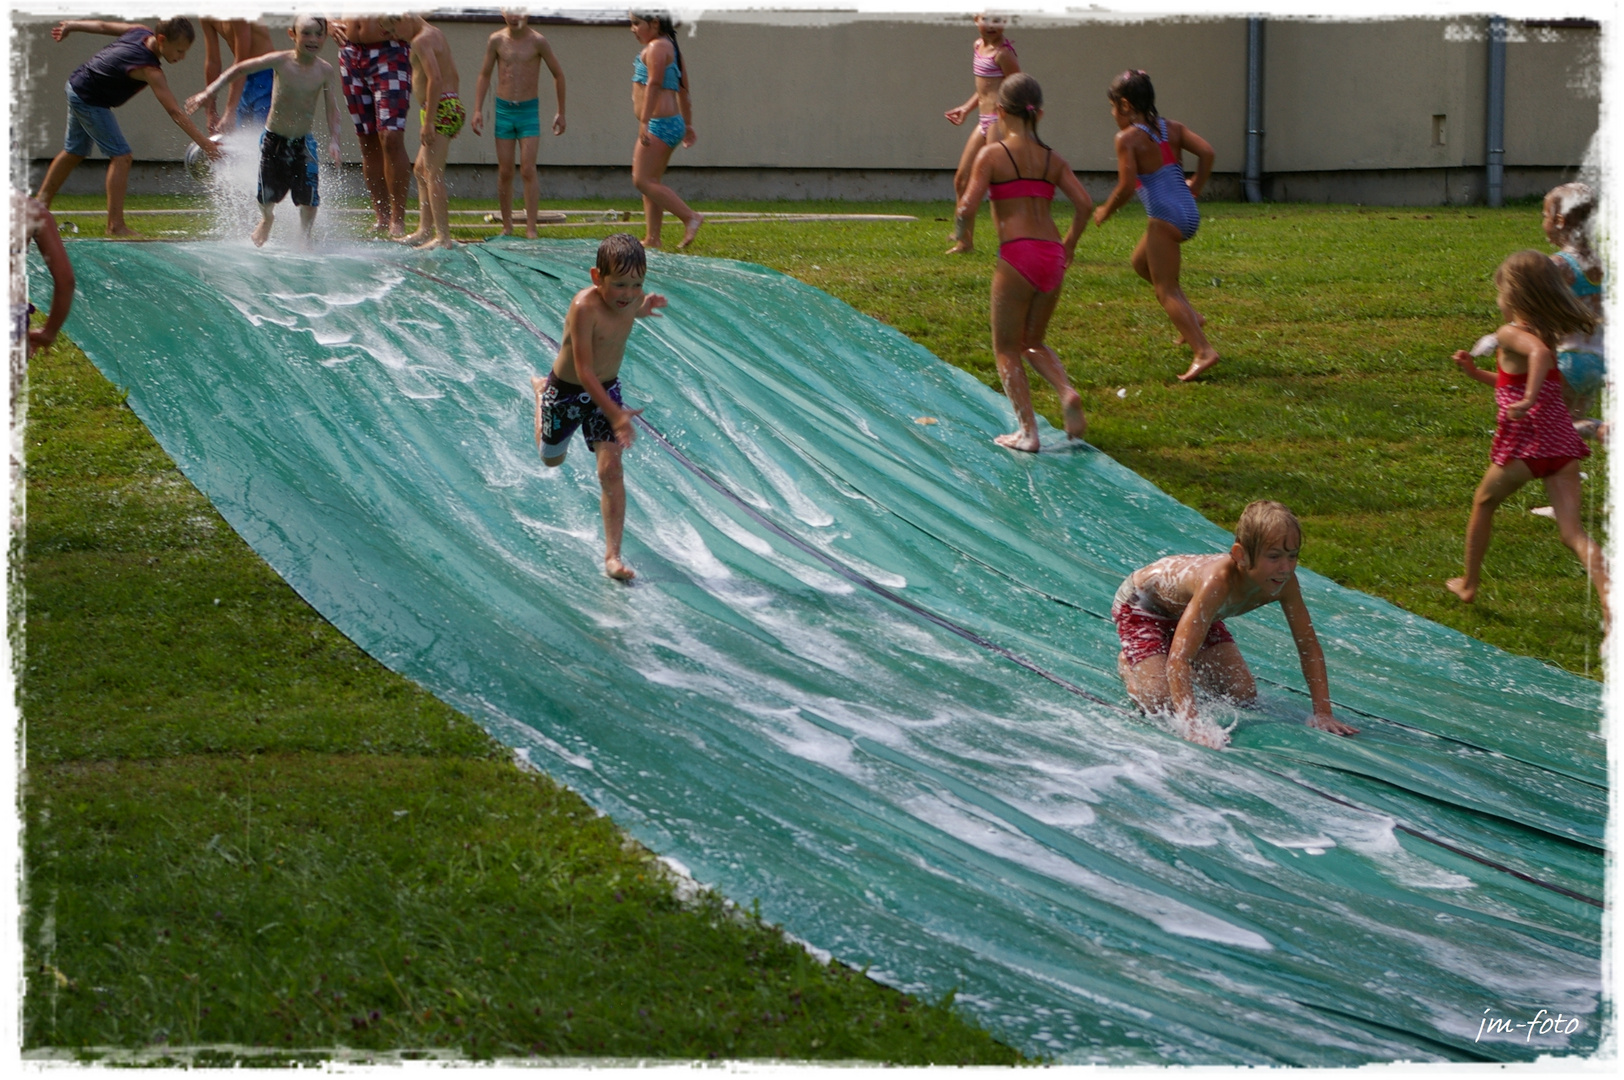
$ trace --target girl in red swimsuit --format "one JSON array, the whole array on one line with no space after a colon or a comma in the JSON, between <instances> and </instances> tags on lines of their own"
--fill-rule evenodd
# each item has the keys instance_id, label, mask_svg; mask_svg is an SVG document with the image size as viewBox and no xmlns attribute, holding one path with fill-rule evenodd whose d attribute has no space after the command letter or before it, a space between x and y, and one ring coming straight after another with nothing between
<instances>
[{"instance_id":1,"label":"girl in red swimsuit","mask_svg":"<svg viewBox=\"0 0 1624 1080\"><path fill-rule=\"evenodd\" d=\"M958 205L958 213L973 215L983 196L991 196L993 218L1001 241L991 288L991 329L997 368L1020 424L1019 432L998 436L995 442L1012 449L1036 453L1040 444L1024 363L1028 361L1059 395L1067 436L1081 439L1087 430L1081 402L1055 352L1043 342L1047 326L1058 302L1063 279L1093 204L1067 163L1038 138L1037 123L1042 114L1042 92L1035 78L1020 72L1005 79L999 91L997 111L1004 138L980 150L972 169L969 184ZM1049 212L1057 186L1074 205L1073 220L1063 242Z\"/></svg>"},{"instance_id":2,"label":"girl in red swimsuit","mask_svg":"<svg viewBox=\"0 0 1624 1080\"><path fill-rule=\"evenodd\" d=\"M1497 348L1497 372L1479 370L1471 353L1460 349L1452 357L1465 375L1494 388L1498 411L1490 464L1476 492L1465 540L1465 576L1449 580L1446 586L1464 602L1472 603L1478 590L1481 565L1491 538L1493 513L1503 501L1533 478L1542 478L1565 544L1578 556L1598 594L1605 623L1609 621L1608 580L1603 551L1586 532L1581 522L1579 462L1591 452L1575 432L1561 392L1562 378L1555 365L1555 344L1570 333L1591 331L1596 317L1575 299L1548 258L1538 251L1526 250L1511 255L1496 272L1497 301L1506 322L1474 352Z\"/></svg>"}]
</instances>

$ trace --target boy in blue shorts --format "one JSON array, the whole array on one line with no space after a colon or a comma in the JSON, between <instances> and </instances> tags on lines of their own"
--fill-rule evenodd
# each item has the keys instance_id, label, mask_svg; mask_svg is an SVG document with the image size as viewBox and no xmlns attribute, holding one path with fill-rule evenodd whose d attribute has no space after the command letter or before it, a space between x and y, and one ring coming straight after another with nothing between
<instances>
[{"instance_id":1,"label":"boy in blue shorts","mask_svg":"<svg viewBox=\"0 0 1624 1080\"><path fill-rule=\"evenodd\" d=\"M536 165L540 137L539 71L544 62L554 79L558 107L551 129L556 137L565 131L565 78L546 38L528 25L528 15L521 10L503 9L505 28L490 35L476 86L472 132L482 134L484 102L494 68L497 74L494 134L499 166L498 191L503 236L513 234L512 211L516 148L525 191L526 237L535 239L539 193Z\"/></svg>"},{"instance_id":2,"label":"boy in blue shorts","mask_svg":"<svg viewBox=\"0 0 1624 1080\"><path fill-rule=\"evenodd\" d=\"M59 42L75 32L109 35L118 38L72 72L66 86L69 116L63 150L52 160L36 196L47 208L74 168L89 156L93 145L110 157L106 183L107 203L107 236L134 236L124 221L124 203L133 154L112 112L149 85L157 99L176 124L214 160L223 152L187 116L169 88L161 64L176 64L186 56L196 36L189 19L177 17L160 21L154 30L144 25L103 20L68 20L53 27L52 38Z\"/></svg>"},{"instance_id":3,"label":"boy in blue shorts","mask_svg":"<svg viewBox=\"0 0 1624 1080\"><path fill-rule=\"evenodd\" d=\"M606 546L605 569L608 577L627 582L636 576L621 558L621 546L626 506L621 456L634 440L632 421L642 410L624 408L618 381L626 342L636 319L655 315L667 303L663 295L643 293L646 257L642 244L628 233L616 233L602 240L591 273L592 286L577 293L570 304L558 355L549 376L531 378L536 401L535 436L544 464L553 468L564 463L569 439L578 428L597 460Z\"/></svg>"}]
</instances>

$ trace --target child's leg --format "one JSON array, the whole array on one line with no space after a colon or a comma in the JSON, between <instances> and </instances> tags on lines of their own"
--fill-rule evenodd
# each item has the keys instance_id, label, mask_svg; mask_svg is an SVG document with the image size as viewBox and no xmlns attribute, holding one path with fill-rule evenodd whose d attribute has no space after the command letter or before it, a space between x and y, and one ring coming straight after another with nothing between
<instances>
[{"instance_id":1,"label":"child's leg","mask_svg":"<svg viewBox=\"0 0 1624 1080\"><path fill-rule=\"evenodd\" d=\"M631 580L636 574L622 561L621 550L626 504L621 457L623 452L618 444L611 441L595 444L601 490L601 505L606 547L605 562L606 574L618 580Z\"/></svg>"},{"instance_id":2,"label":"child's leg","mask_svg":"<svg viewBox=\"0 0 1624 1080\"><path fill-rule=\"evenodd\" d=\"M701 215L692 210L672 189L662 183L661 179L675 148L656 137L650 137L648 146L639 141L634 145L633 172L633 184L643 196L649 235L644 241L646 247L659 247L660 211L670 212L685 224L685 235L678 247L685 247L691 241L703 219Z\"/></svg>"},{"instance_id":3,"label":"child's leg","mask_svg":"<svg viewBox=\"0 0 1624 1080\"><path fill-rule=\"evenodd\" d=\"M517 145L515 140L498 138L494 140L498 161L498 197L502 226L501 235L509 235L513 233L512 213L513 205L513 187L515 171L515 158Z\"/></svg>"},{"instance_id":4,"label":"child's leg","mask_svg":"<svg viewBox=\"0 0 1624 1080\"><path fill-rule=\"evenodd\" d=\"M1125 655L1118 653L1118 671L1130 696L1147 714L1164 713L1172 715L1173 704L1166 671L1167 654L1152 655L1129 667ZM1227 745L1227 736L1215 724L1197 715L1174 718L1175 729L1181 737L1198 744L1220 749Z\"/></svg>"},{"instance_id":5,"label":"child's leg","mask_svg":"<svg viewBox=\"0 0 1624 1080\"><path fill-rule=\"evenodd\" d=\"M1480 582L1480 569L1491 539L1493 514L1501 503L1531 479L1532 475L1526 463L1514 458L1504 466L1490 465L1475 493L1465 541L1465 576L1446 581L1446 586L1464 602L1472 603Z\"/></svg>"},{"instance_id":6,"label":"child's leg","mask_svg":"<svg viewBox=\"0 0 1624 1080\"><path fill-rule=\"evenodd\" d=\"M991 293L990 316L993 350L1002 385L1015 411L1019 429L1017 433L996 436L995 442L1010 449L1037 453L1040 443L1023 356L1025 347L1024 339L1029 307L1038 293L1008 262L995 260Z\"/></svg>"},{"instance_id":7,"label":"child's leg","mask_svg":"<svg viewBox=\"0 0 1624 1080\"><path fill-rule=\"evenodd\" d=\"M1222 642L1201 648L1193 665L1198 684L1206 691L1242 705L1250 705L1256 702L1257 693L1255 681L1237 646L1232 642Z\"/></svg>"},{"instance_id":8,"label":"child's leg","mask_svg":"<svg viewBox=\"0 0 1624 1080\"><path fill-rule=\"evenodd\" d=\"M311 243L313 227L318 209L314 206L299 206L302 239L304 246L309 247Z\"/></svg>"},{"instance_id":9,"label":"child's leg","mask_svg":"<svg viewBox=\"0 0 1624 1080\"><path fill-rule=\"evenodd\" d=\"M1178 377L1183 381L1192 380L1218 362L1220 356L1205 337L1200 318L1188 302L1180 283L1182 237L1175 226L1163 220L1150 218L1142 243L1145 269L1140 273L1151 282L1158 300L1180 333L1182 340L1192 347L1194 358L1190 368Z\"/></svg>"},{"instance_id":10,"label":"child's leg","mask_svg":"<svg viewBox=\"0 0 1624 1080\"><path fill-rule=\"evenodd\" d=\"M954 179L955 201L961 199L968 188L975 160L981 149L988 143L979 126L973 126L967 139ZM947 250L947 254L969 253L973 248L973 235L976 213L979 208L973 208L968 216L962 216L955 210L953 237L953 245Z\"/></svg>"},{"instance_id":11,"label":"child's leg","mask_svg":"<svg viewBox=\"0 0 1624 1080\"><path fill-rule=\"evenodd\" d=\"M71 173L86 158L62 150L54 157L35 196L49 209L54 196Z\"/></svg>"},{"instance_id":12,"label":"child's leg","mask_svg":"<svg viewBox=\"0 0 1624 1080\"><path fill-rule=\"evenodd\" d=\"M1044 343L1047 326L1058 303L1060 292L1058 288L1051 293L1037 293L1032 299L1023 333L1023 356L1056 392L1062 407L1064 428L1069 438L1081 439L1086 434L1087 422L1083 410L1080 396L1072 386L1063 365L1054 351Z\"/></svg>"},{"instance_id":13,"label":"child's leg","mask_svg":"<svg viewBox=\"0 0 1624 1080\"><path fill-rule=\"evenodd\" d=\"M251 239L256 247L263 246L270 236L274 221L274 203L260 203L262 217L260 222L251 233Z\"/></svg>"},{"instance_id":14,"label":"child's leg","mask_svg":"<svg viewBox=\"0 0 1624 1080\"><path fill-rule=\"evenodd\" d=\"M445 172L451 138L442 134L434 143L429 154L429 166L430 192L433 211L433 224L436 240L440 246L448 248L453 246L449 228L448 186L446 182Z\"/></svg>"},{"instance_id":15,"label":"child's leg","mask_svg":"<svg viewBox=\"0 0 1624 1080\"><path fill-rule=\"evenodd\" d=\"M1577 556L1597 591L1605 625L1610 623L1609 595L1610 585L1604 553L1584 529L1581 516L1581 487L1578 461L1573 461L1555 474L1544 478L1544 485L1564 542Z\"/></svg>"},{"instance_id":16,"label":"child's leg","mask_svg":"<svg viewBox=\"0 0 1624 1080\"><path fill-rule=\"evenodd\" d=\"M540 140L538 136L530 136L520 140L519 151L519 167L524 193L526 220L526 238L537 238L537 221L539 202L539 183L537 171L537 160Z\"/></svg>"},{"instance_id":17,"label":"child's leg","mask_svg":"<svg viewBox=\"0 0 1624 1080\"><path fill-rule=\"evenodd\" d=\"M362 161L363 178L375 213L375 229L388 229L391 223L390 186L386 178L385 157L378 132L366 133L357 132Z\"/></svg>"},{"instance_id":18,"label":"child's leg","mask_svg":"<svg viewBox=\"0 0 1624 1080\"><path fill-rule=\"evenodd\" d=\"M398 236L404 232L408 187L413 172L412 163L406 151L405 134L404 129L388 129L379 132L381 170L389 211L389 231L392 236Z\"/></svg>"},{"instance_id":19,"label":"child's leg","mask_svg":"<svg viewBox=\"0 0 1624 1080\"><path fill-rule=\"evenodd\" d=\"M112 158L109 162L106 179L107 221L106 231L108 235L136 235L125 223L124 210L128 177L133 161L133 154L125 154Z\"/></svg>"}]
</instances>

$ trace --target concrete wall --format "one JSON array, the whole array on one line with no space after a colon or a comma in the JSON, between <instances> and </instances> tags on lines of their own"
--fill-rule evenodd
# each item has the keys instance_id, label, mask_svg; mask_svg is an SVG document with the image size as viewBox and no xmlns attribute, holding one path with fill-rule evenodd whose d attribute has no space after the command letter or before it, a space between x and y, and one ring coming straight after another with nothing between
<instances>
[{"instance_id":1,"label":"concrete wall","mask_svg":"<svg viewBox=\"0 0 1624 1080\"><path fill-rule=\"evenodd\" d=\"M970 95L969 52L975 32L966 19L772 13L716 13L679 32L692 84L697 145L676 154L672 164L722 197L945 196L942 179L956 164L968 130L950 126L941 114ZM1374 201L1454 201L1479 197L1484 148L1485 19L1419 19L1382 21L1270 20L1266 32L1264 168L1274 197ZM1114 169L1105 86L1124 67L1144 67L1156 80L1159 106L1215 144L1220 185L1229 190L1244 163L1246 30L1244 19L1131 21L1019 19L1010 31L1024 65L1045 87L1044 137L1080 172L1104 176ZM1520 166L1571 170L1579 164L1598 122L1598 30L1532 29L1515 22L1508 50L1506 161L1509 176ZM542 136L541 162L556 169L562 196L628 166L636 127L630 108L629 68L637 45L625 25L543 25L568 77L568 132ZM73 68L109 39L86 34L52 43L47 20L15 16L15 153L38 169L59 147L66 114L60 87ZM145 92L117 113L140 163L179 160L187 141ZM464 96L471 99L485 40L499 23L442 20L460 69ZM452 146L452 166L495 165L493 140L465 130ZM169 73L181 97L202 85L201 47ZM99 186L99 170L87 167L70 189ZM550 118L551 86L543 73L543 114ZM137 168L133 189L160 172ZM346 133L345 159L358 157L352 134ZM408 128L408 147L417 145L415 114Z\"/></svg>"}]
</instances>

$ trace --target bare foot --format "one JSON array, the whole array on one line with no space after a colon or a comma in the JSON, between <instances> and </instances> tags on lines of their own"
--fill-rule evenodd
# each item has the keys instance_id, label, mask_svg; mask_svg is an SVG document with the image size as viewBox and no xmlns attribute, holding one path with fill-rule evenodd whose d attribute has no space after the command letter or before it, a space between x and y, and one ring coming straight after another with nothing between
<instances>
[{"instance_id":1,"label":"bare foot","mask_svg":"<svg viewBox=\"0 0 1624 1080\"><path fill-rule=\"evenodd\" d=\"M1221 357L1215 352L1208 357L1195 359L1185 373L1178 376L1179 380L1185 382L1193 381L1216 364Z\"/></svg>"},{"instance_id":2,"label":"bare foot","mask_svg":"<svg viewBox=\"0 0 1624 1080\"><path fill-rule=\"evenodd\" d=\"M1062 405L1064 429L1070 439L1083 439L1087 431L1087 420L1082 407L1080 395L1074 395L1069 403L1063 401Z\"/></svg>"},{"instance_id":3,"label":"bare foot","mask_svg":"<svg viewBox=\"0 0 1624 1080\"><path fill-rule=\"evenodd\" d=\"M629 581L635 578L635 572L617 556L606 556L605 561L606 574L613 579L621 581Z\"/></svg>"},{"instance_id":4,"label":"bare foot","mask_svg":"<svg viewBox=\"0 0 1624 1080\"><path fill-rule=\"evenodd\" d=\"M957 241L943 253L948 255L967 254L973 252L973 244L961 241Z\"/></svg>"},{"instance_id":5,"label":"bare foot","mask_svg":"<svg viewBox=\"0 0 1624 1080\"><path fill-rule=\"evenodd\" d=\"M271 231L271 222L267 220L263 220L252 230L250 238L256 247L262 247L268 239Z\"/></svg>"},{"instance_id":6,"label":"bare foot","mask_svg":"<svg viewBox=\"0 0 1624 1080\"><path fill-rule=\"evenodd\" d=\"M141 235L134 230L126 225L122 225L115 227L109 226L105 231L105 235L112 237L136 237Z\"/></svg>"},{"instance_id":7,"label":"bare foot","mask_svg":"<svg viewBox=\"0 0 1624 1080\"><path fill-rule=\"evenodd\" d=\"M420 244L415 245L415 250L429 250L437 247L449 250L456 246L454 241L448 237L444 238L432 237L430 239Z\"/></svg>"},{"instance_id":8,"label":"bare foot","mask_svg":"<svg viewBox=\"0 0 1624 1080\"><path fill-rule=\"evenodd\" d=\"M685 249L692 244L698 232L704 221L704 215L696 212L693 217L685 226L684 236L677 246L679 250Z\"/></svg>"},{"instance_id":9,"label":"bare foot","mask_svg":"<svg viewBox=\"0 0 1624 1080\"><path fill-rule=\"evenodd\" d=\"M642 244L645 249L661 250L663 247L659 238L650 239L646 238L642 240Z\"/></svg>"},{"instance_id":10,"label":"bare foot","mask_svg":"<svg viewBox=\"0 0 1624 1080\"><path fill-rule=\"evenodd\" d=\"M431 234L421 231L417 231L410 234L399 234L391 233L391 238L397 242L413 246L416 246L424 242Z\"/></svg>"},{"instance_id":11,"label":"bare foot","mask_svg":"<svg viewBox=\"0 0 1624 1080\"><path fill-rule=\"evenodd\" d=\"M391 239L400 239L406 235L405 228L403 223L391 222L388 227L388 234Z\"/></svg>"},{"instance_id":12,"label":"bare foot","mask_svg":"<svg viewBox=\"0 0 1624 1080\"><path fill-rule=\"evenodd\" d=\"M513 236L515 231L513 226L510 224L502 227L499 233L500 236Z\"/></svg>"},{"instance_id":13,"label":"bare foot","mask_svg":"<svg viewBox=\"0 0 1624 1080\"><path fill-rule=\"evenodd\" d=\"M1199 313L1195 313L1198 327L1205 329L1206 320L1204 316ZM1188 345L1189 343L1182 332L1175 339L1175 345Z\"/></svg>"},{"instance_id":14,"label":"bare foot","mask_svg":"<svg viewBox=\"0 0 1624 1080\"><path fill-rule=\"evenodd\" d=\"M385 219L381 217L377 219L372 227L374 231L388 232L390 228L389 222Z\"/></svg>"},{"instance_id":15,"label":"bare foot","mask_svg":"<svg viewBox=\"0 0 1624 1080\"><path fill-rule=\"evenodd\" d=\"M1464 603L1471 603L1475 600L1476 588L1468 588L1464 577L1449 579L1446 583L1446 587L1452 592Z\"/></svg>"},{"instance_id":16,"label":"bare foot","mask_svg":"<svg viewBox=\"0 0 1624 1080\"><path fill-rule=\"evenodd\" d=\"M525 237L529 239L538 239L538 234L537 230L534 226L526 227Z\"/></svg>"},{"instance_id":17,"label":"bare foot","mask_svg":"<svg viewBox=\"0 0 1624 1080\"><path fill-rule=\"evenodd\" d=\"M1031 453L1039 452L1040 441L1037 435L1018 432L995 437L994 442L1009 449Z\"/></svg>"}]
</instances>

